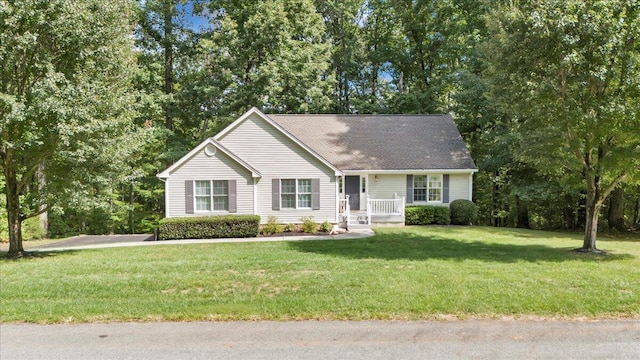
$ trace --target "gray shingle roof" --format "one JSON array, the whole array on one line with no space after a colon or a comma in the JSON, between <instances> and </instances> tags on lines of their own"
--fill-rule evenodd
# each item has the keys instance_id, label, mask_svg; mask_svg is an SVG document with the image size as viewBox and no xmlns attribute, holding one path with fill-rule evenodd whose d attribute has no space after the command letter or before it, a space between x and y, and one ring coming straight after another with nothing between
<instances>
[{"instance_id":1,"label":"gray shingle roof","mask_svg":"<svg viewBox=\"0 0 640 360\"><path fill-rule=\"evenodd\" d=\"M303 114L281 115L266 115L331 163L342 170L386 170L425 169L477 169L450 115L311 115Z\"/></svg>"}]
</instances>

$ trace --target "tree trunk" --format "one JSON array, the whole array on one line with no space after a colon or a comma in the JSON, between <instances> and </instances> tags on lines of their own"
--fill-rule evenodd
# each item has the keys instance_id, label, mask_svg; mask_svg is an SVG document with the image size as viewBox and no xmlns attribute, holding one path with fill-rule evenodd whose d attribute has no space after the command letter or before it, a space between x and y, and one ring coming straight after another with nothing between
<instances>
[{"instance_id":1,"label":"tree trunk","mask_svg":"<svg viewBox=\"0 0 640 360\"><path fill-rule=\"evenodd\" d=\"M575 201L570 195L566 194L565 197L565 206L563 212L563 219L564 217L563 226L563 230L574 230L576 227L576 220Z\"/></svg>"},{"instance_id":2,"label":"tree trunk","mask_svg":"<svg viewBox=\"0 0 640 360\"><path fill-rule=\"evenodd\" d=\"M586 226L587 221L586 206L586 198L587 194L586 194L583 189L580 193L580 196L578 204L578 208L576 212L576 221L575 225L577 228L581 228L585 226Z\"/></svg>"},{"instance_id":3,"label":"tree trunk","mask_svg":"<svg viewBox=\"0 0 640 360\"><path fill-rule=\"evenodd\" d=\"M49 234L48 229L49 224L48 219L48 212L46 211L47 205L43 203L40 206L39 210L41 213L39 216L39 225L45 237L48 237ZM38 165L37 175L38 181L38 191L42 199L44 193L44 189L46 185L45 167L43 162Z\"/></svg>"},{"instance_id":4,"label":"tree trunk","mask_svg":"<svg viewBox=\"0 0 640 360\"><path fill-rule=\"evenodd\" d=\"M610 198L609 206L608 219L608 224L609 230L625 231L624 212L624 187L619 187L612 191Z\"/></svg>"},{"instance_id":5,"label":"tree trunk","mask_svg":"<svg viewBox=\"0 0 640 360\"><path fill-rule=\"evenodd\" d=\"M519 228L523 228L530 229L530 222L528 210L528 206L524 203L516 196L516 203L517 223L517 227Z\"/></svg>"},{"instance_id":6,"label":"tree trunk","mask_svg":"<svg viewBox=\"0 0 640 360\"><path fill-rule=\"evenodd\" d=\"M595 201L588 201L586 210L587 216L586 220L587 222L585 228L585 235L583 247L579 250L589 252L600 252L596 247L596 242L598 223L598 218L602 203Z\"/></svg>"},{"instance_id":7,"label":"tree trunk","mask_svg":"<svg viewBox=\"0 0 640 360\"><path fill-rule=\"evenodd\" d=\"M5 185L6 207L8 218L9 241L10 245L8 253L8 257L18 257L24 254L21 224L22 220L20 212L20 203L18 189L18 183L17 176L13 167L13 160L11 150L8 150L4 155L4 162L3 166L6 183Z\"/></svg>"}]
</instances>

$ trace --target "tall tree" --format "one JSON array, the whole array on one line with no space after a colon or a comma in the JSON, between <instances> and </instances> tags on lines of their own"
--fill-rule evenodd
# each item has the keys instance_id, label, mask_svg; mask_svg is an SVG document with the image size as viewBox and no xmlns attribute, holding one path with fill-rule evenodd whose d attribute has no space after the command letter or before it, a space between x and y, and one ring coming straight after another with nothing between
<instances>
[{"instance_id":1,"label":"tall tree","mask_svg":"<svg viewBox=\"0 0 640 360\"><path fill-rule=\"evenodd\" d=\"M112 1L88 0L80 2L71 0L23 0L19 1L3 1L0 5L0 61L3 65L0 70L0 158L5 181L5 191L10 243L9 256L21 256L23 251L21 222L98 186L127 170L126 161L140 138L131 120L135 105L135 97L131 90L131 76L136 70L131 39L132 2L125 0ZM38 171L42 171L47 181L44 185L38 181Z\"/></svg>"},{"instance_id":2,"label":"tall tree","mask_svg":"<svg viewBox=\"0 0 640 360\"><path fill-rule=\"evenodd\" d=\"M392 13L394 23L398 24L400 32L394 35L389 45L389 61L392 66L392 72L397 90L389 99L391 111L406 113L423 113L448 112L451 105L450 97L454 90L455 77L469 59L478 36L479 28L483 27L484 1L478 0L450 1L451 0L431 1L392 0L387 2L379 2L378 6L389 9Z\"/></svg>"},{"instance_id":3,"label":"tall tree","mask_svg":"<svg viewBox=\"0 0 640 360\"><path fill-rule=\"evenodd\" d=\"M331 70L334 82L332 111L338 113L348 113L353 111L350 101L353 95L353 83L359 76L363 63L363 47L359 24L362 20L362 0L316 0L315 3L318 10L322 15L324 23L326 39L331 42L333 50L331 56Z\"/></svg>"},{"instance_id":4,"label":"tall tree","mask_svg":"<svg viewBox=\"0 0 640 360\"><path fill-rule=\"evenodd\" d=\"M210 13L217 15L210 37L202 42L203 51L209 56L212 74L224 88L222 89L226 108L225 113L235 115L255 106L270 112L325 112L330 108L332 83L327 75L330 63L331 45L324 40L324 29L321 15L317 12L312 0L278 0L263 2L248 2L240 0L226 1L212 0L209 4Z\"/></svg>"},{"instance_id":5,"label":"tall tree","mask_svg":"<svg viewBox=\"0 0 640 360\"><path fill-rule=\"evenodd\" d=\"M640 68L640 3L635 0L597 0L586 2L579 0L552 0L543 2L533 1L515 1L498 9L491 17L491 41L486 53L491 65L487 73L491 80L493 98L513 120L511 130L521 135L521 141L517 153L520 160L533 165L542 173L555 178L570 178L582 181L586 198L586 226L582 251L597 252L596 243L598 219L601 209L610 192L620 184L638 177L640 169Z\"/></svg>"},{"instance_id":6,"label":"tall tree","mask_svg":"<svg viewBox=\"0 0 640 360\"><path fill-rule=\"evenodd\" d=\"M165 162L164 166L170 164L182 155L186 149L192 146L193 140L183 134L191 131L192 121L183 115L183 108L191 116L191 108L198 105L190 103L179 103L179 99L184 97L185 88L182 79L185 72L189 70L193 58L196 54L195 48L197 42L195 28L187 19L193 16L193 3L186 0L148 0L140 3L136 41L138 47L142 50L140 54L140 64L149 74L148 81L144 82L146 93L155 94L156 102L162 104L163 116L164 120L152 122L156 124L163 123L166 130L166 151L160 156ZM153 116L150 120L157 120ZM184 125L185 120L188 124Z\"/></svg>"}]
</instances>

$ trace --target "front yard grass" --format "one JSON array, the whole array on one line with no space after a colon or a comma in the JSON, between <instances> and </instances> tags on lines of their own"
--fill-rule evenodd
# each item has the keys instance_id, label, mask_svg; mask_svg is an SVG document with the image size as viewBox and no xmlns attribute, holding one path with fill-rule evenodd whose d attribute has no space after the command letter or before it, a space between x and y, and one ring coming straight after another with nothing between
<instances>
[{"instance_id":1,"label":"front yard grass","mask_svg":"<svg viewBox=\"0 0 640 360\"><path fill-rule=\"evenodd\" d=\"M599 247L610 252L607 256L587 255L570 251L582 244L580 234L480 227L431 227L377 228L377 235L369 239L256 243L176 245L40 253L39 257L16 260L0 259L0 321L49 323L98 321L352 319L412 319L530 317L595 318L640 318L640 236L615 238L599 235Z\"/></svg>"}]
</instances>

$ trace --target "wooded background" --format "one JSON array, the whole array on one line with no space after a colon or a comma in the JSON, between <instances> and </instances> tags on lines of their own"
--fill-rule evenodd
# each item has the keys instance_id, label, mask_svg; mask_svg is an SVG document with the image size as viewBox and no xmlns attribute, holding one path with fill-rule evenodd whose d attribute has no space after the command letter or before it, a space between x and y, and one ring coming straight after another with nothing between
<instances>
[{"instance_id":1,"label":"wooded background","mask_svg":"<svg viewBox=\"0 0 640 360\"><path fill-rule=\"evenodd\" d=\"M480 171L474 177L474 200L480 208L481 225L551 229L584 229L594 213L600 228L625 232L640 222L640 2L633 0L494 1L490 0L428 1L388 0L275 0L271 1L221 0L179 1L175 0L115 1L108 6L97 0L1 1L0 8L2 79L0 97L3 172L0 188L9 195L8 180L16 178L24 238L57 237L79 234L150 233L163 216L163 183L154 176L253 106L267 113L452 113ZM7 197L0 198L0 238L8 238Z\"/></svg>"}]
</instances>

